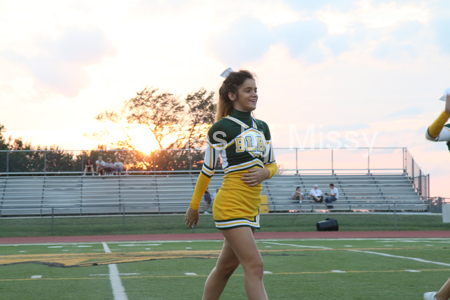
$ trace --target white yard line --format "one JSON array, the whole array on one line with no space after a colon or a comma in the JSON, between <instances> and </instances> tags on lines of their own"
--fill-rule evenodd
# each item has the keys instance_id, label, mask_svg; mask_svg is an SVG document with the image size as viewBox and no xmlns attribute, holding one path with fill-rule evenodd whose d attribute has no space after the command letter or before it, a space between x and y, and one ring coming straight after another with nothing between
<instances>
[{"instance_id":1,"label":"white yard line","mask_svg":"<svg viewBox=\"0 0 450 300\"><path fill-rule=\"evenodd\" d=\"M116 264L109 264L109 275L114 297L114 300L128 300L128 299L121 281L118 269ZM107 244L104 242L102 242L105 253L111 253L111 251Z\"/></svg>"},{"instance_id":2,"label":"white yard line","mask_svg":"<svg viewBox=\"0 0 450 300\"><path fill-rule=\"evenodd\" d=\"M383 256L397 258L406 259L415 261L419 262L428 263L439 265L446 266L450 267L450 264L448 263L437 262L418 258L402 256L394 255L383 253L375 252L371 251L353 250L347 250L349 251L356 252L365 253Z\"/></svg>"},{"instance_id":3,"label":"white yard line","mask_svg":"<svg viewBox=\"0 0 450 300\"><path fill-rule=\"evenodd\" d=\"M289 246L303 248L320 249L333 249L331 248L320 246L309 246L293 244L278 243L272 242L263 242L266 244L272 244L276 245Z\"/></svg>"}]
</instances>

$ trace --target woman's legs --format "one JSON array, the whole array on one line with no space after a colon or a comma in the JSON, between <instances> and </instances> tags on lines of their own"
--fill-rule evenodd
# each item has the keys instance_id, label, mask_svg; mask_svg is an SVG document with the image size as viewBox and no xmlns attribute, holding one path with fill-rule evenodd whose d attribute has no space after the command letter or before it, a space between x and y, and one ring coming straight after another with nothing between
<instances>
[{"instance_id":1,"label":"woman's legs","mask_svg":"<svg viewBox=\"0 0 450 300\"><path fill-rule=\"evenodd\" d=\"M447 281L441 288L437 293L435 297L436 297L437 300L446 300L450 299L450 277Z\"/></svg>"},{"instance_id":2,"label":"woman's legs","mask_svg":"<svg viewBox=\"0 0 450 300\"><path fill-rule=\"evenodd\" d=\"M254 230L249 227L239 227L226 230L221 230L222 234L224 235L235 255L243 267L245 274L245 287L248 299L251 300L263 300L268 299L263 282L263 261L255 242L253 234Z\"/></svg>"},{"instance_id":3,"label":"woman's legs","mask_svg":"<svg viewBox=\"0 0 450 300\"><path fill-rule=\"evenodd\" d=\"M215 268L212 270L207 279L205 285L202 300L214 300L219 298L223 291L229 279L239 264L239 260L234 253L229 242L225 238L222 250L217 261Z\"/></svg>"},{"instance_id":4,"label":"woman's legs","mask_svg":"<svg viewBox=\"0 0 450 300\"><path fill-rule=\"evenodd\" d=\"M219 299L230 277L241 262L244 269L245 275L245 287L248 299L253 300L261 300L268 299L265 290L262 279L263 273L263 265L261 256L255 242L253 234L254 230L249 227L240 227L221 231L225 238L223 248L215 267L208 277L205 286L202 300L212 300Z\"/></svg>"}]
</instances>

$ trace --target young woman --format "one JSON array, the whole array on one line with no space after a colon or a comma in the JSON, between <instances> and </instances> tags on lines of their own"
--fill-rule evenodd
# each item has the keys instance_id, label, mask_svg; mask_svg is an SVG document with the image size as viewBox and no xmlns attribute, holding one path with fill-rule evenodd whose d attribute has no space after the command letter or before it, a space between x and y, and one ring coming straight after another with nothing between
<instances>
[{"instance_id":1,"label":"young woman","mask_svg":"<svg viewBox=\"0 0 450 300\"><path fill-rule=\"evenodd\" d=\"M450 88L447 88L440 100L446 101L445 109L439 116L428 128L426 134L426 139L437 142L447 142L448 148L450 152L450 124L445 124L450 117ZM442 286L438 292L428 292L424 294L424 300L446 300L450 299L450 277L445 284Z\"/></svg>"},{"instance_id":2,"label":"young woman","mask_svg":"<svg viewBox=\"0 0 450 300\"><path fill-rule=\"evenodd\" d=\"M220 87L216 121L208 132L207 141L207 147L202 171L198 178L195 191L185 217L186 224L192 228L199 220L199 209L200 202L214 172L219 152L222 158L222 166L225 174L223 184L215 198L213 206L213 215L216 226L224 236L223 248L215 267L211 272L206 281L203 293L203 300L219 299L230 277L241 263L245 273L245 288L248 299L261 300L268 299L263 282L263 262L255 242L253 234L259 226L259 211L262 186L261 182L274 176L277 171L277 167L275 163L269 128L266 123L252 117L251 112L255 110L258 98L256 83L251 73L242 69L238 72L231 72Z\"/></svg>"}]
</instances>

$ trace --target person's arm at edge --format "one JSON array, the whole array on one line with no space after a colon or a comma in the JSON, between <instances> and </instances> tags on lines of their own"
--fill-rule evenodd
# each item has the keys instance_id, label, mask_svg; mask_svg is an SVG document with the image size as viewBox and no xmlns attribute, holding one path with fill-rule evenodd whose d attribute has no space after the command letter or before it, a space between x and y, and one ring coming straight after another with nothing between
<instances>
[{"instance_id":1,"label":"person's arm at edge","mask_svg":"<svg viewBox=\"0 0 450 300\"><path fill-rule=\"evenodd\" d=\"M197 225L199 218L199 207L203 196L206 190L210 183L211 177L208 177L202 173L200 173L197 181L193 196L192 196L189 208L186 212L185 219L187 225L191 228L193 228L193 225Z\"/></svg>"}]
</instances>

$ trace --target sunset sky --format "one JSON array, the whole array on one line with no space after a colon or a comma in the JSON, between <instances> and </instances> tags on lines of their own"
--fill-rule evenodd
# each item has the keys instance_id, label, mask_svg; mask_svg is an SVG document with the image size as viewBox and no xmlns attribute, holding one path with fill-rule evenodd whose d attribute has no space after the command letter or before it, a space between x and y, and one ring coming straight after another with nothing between
<instances>
[{"instance_id":1,"label":"sunset sky","mask_svg":"<svg viewBox=\"0 0 450 300\"><path fill-rule=\"evenodd\" d=\"M445 106L439 99L450 84L450 0L409 1L405 0L317 1L280 0L212 1L201 0L61 1L0 1L0 121L7 129L6 135L20 136L36 145L59 145L66 149L90 149L97 144L82 135L100 129L94 118L95 114L121 104L149 85L182 97L202 87L216 92L223 79L219 75L225 68L248 69L257 75L259 99L256 117L267 122L271 128L275 147L353 148L364 147L406 147L426 174L431 173L432 196L450 196L450 190L446 189L449 180L450 158L445 144L425 141L425 130ZM145 140L147 135L139 133L140 139ZM365 153L356 151L358 159Z\"/></svg>"}]
</instances>

